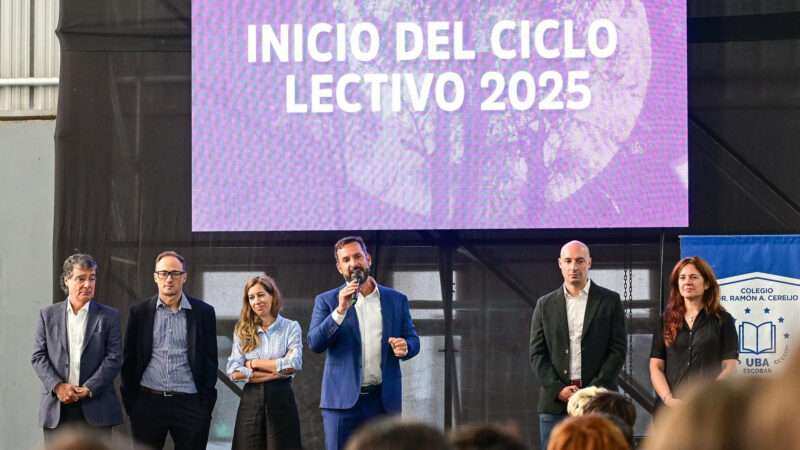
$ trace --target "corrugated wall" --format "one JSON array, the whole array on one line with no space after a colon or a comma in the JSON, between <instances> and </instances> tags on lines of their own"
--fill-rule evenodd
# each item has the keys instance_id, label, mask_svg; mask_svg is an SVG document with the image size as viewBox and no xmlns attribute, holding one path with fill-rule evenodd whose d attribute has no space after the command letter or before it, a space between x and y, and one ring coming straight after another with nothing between
<instances>
[{"instance_id":1,"label":"corrugated wall","mask_svg":"<svg viewBox=\"0 0 800 450\"><path fill-rule=\"evenodd\" d=\"M0 0L0 116L7 117L12 116L46 116L55 114L57 98L57 86L51 85L28 86L23 84L43 83L43 79L57 78L60 58L58 41L55 32L58 20L59 0Z\"/></svg>"}]
</instances>

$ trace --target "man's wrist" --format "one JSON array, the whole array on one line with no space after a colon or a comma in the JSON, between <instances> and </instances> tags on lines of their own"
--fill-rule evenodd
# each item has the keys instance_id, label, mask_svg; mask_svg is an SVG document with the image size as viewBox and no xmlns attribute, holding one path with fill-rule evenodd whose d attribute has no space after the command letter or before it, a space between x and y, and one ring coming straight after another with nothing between
<instances>
[{"instance_id":1,"label":"man's wrist","mask_svg":"<svg viewBox=\"0 0 800 450\"><path fill-rule=\"evenodd\" d=\"M337 325L341 325L342 324L345 317L345 313L340 313L337 308L332 312L331 316L334 321Z\"/></svg>"}]
</instances>

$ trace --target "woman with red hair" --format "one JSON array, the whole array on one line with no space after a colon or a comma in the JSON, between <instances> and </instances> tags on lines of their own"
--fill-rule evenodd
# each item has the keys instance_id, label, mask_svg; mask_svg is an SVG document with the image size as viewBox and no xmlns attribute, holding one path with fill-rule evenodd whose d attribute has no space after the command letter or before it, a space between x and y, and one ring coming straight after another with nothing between
<instances>
[{"instance_id":1,"label":"woman with red hair","mask_svg":"<svg viewBox=\"0 0 800 450\"><path fill-rule=\"evenodd\" d=\"M681 401L675 396L676 389L686 381L694 378L721 379L735 372L738 361L738 339L733 318L720 304L720 289L713 271L707 262L696 256L681 259L673 268L670 278L670 292L662 323L653 338L650 362L650 379L656 392L665 405L671 406Z\"/></svg>"},{"instance_id":2,"label":"woman with red hair","mask_svg":"<svg viewBox=\"0 0 800 450\"><path fill-rule=\"evenodd\" d=\"M560 423L554 428L546 450L629 450L629 446L621 430L616 426L612 420L600 414L591 414L568 418Z\"/></svg>"}]
</instances>

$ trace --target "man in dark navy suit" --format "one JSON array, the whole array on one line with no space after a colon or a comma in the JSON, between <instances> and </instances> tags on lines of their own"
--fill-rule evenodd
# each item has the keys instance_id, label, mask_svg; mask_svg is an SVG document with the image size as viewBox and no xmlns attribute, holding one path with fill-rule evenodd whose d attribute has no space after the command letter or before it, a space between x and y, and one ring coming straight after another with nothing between
<instances>
[{"instance_id":1,"label":"man in dark navy suit","mask_svg":"<svg viewBox=\"0 0 800 450\"><path fill-rule=\"evenodd\" d=\"M125 408L130 416L133 439L154 449L163 448L168 433L172 436L176 450L206 449L212 413L217 394L215 387L218 369L215 312L213 307L202 301L185 295L182 288L187 279L185 259L175 251L164 251L157 256L155 262L154 280L158 288L158 294L131 307L125 340L122 374L122 395Z\"/></svg>"},{"instance_id":2,"label":"man in dark navy suit","mask_svg":"<svg viewBox=\"0 0 800 450\"><path fill-rule=\"evenodd\" d=\"M321 400L326 450L341 450L355 429L370 419L382 415L400 413L402 404L401 376L399 361L412 358L419 352L420 342L411 319L407 296L397 291L379 284L370 276L371 258L362 237L350 236L339 240L334 247L337 269L346 281L344 285L323 293L316 297L308 335L309 348L318 353L327 352L323 375Z\"/></svg>"}]
</instances>

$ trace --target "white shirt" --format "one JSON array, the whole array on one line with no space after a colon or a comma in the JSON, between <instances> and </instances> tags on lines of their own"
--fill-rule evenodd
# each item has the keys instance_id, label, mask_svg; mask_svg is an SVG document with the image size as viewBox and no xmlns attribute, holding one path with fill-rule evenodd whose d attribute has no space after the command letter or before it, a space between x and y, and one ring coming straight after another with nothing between
<instances>
[{"instance_id":1,"label":"white shirt","mask_svg":"<svg viewBox=\"0 0 800 450\"><path fill-rule=\"evenodd\" d=\"M357 315L361 339L362 369L362 386L382 384L381 357L382 327L382 313L380 301L380 294L376 284L373 280L374 290L365 297L359 291L356 303L353 307ZM331 316L340 326L345 317L334 310Z\"/></svg>"},{"instance_id":2,"label":"white shirt","mask_svg":"<svg viewBox=\"0 0 800 450\"><path fill-rule=\"evenodd\" d=\"M78 310L77 314L73 312L73 307L67 299L67 329L68 341L69 363L68 383L76 386L80 385L80 364L87 324L89 307L91 303L91 300Z\"/></svg>"},{"instance_id":3,"label":"white shirt","mask_svg":"<svg viewBox=\"0 0 800 450\"><path fill-rule=\"evenodd\" d=\"M564 291L569 332L570 348L570 367L569 371L570 379L577 380L581 380L581 358L582 354L581 349L582 334L586 308L591 281L588 279L586 284L576 297L569 294L564 284Z\"/></svg>"}]
</instances>

